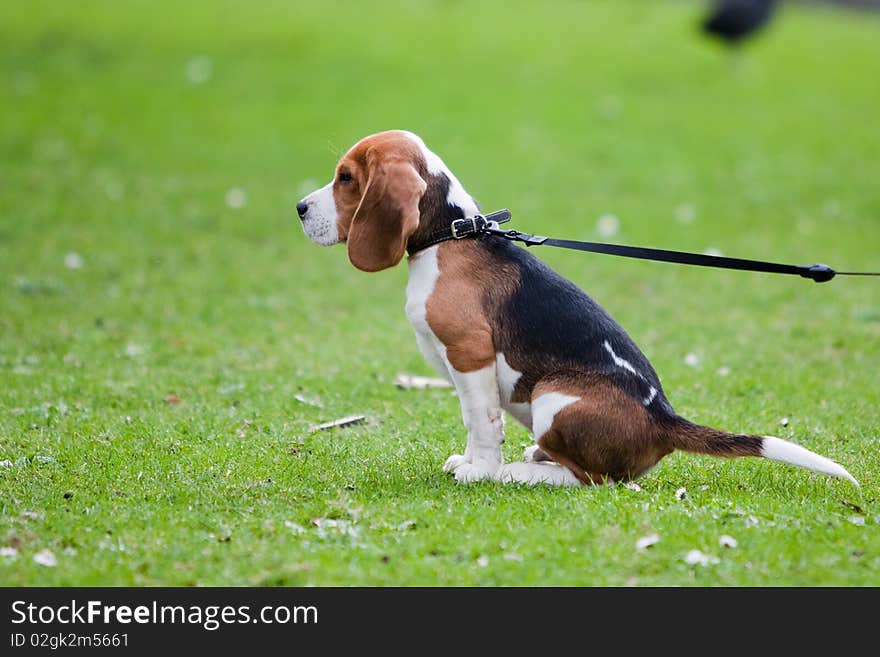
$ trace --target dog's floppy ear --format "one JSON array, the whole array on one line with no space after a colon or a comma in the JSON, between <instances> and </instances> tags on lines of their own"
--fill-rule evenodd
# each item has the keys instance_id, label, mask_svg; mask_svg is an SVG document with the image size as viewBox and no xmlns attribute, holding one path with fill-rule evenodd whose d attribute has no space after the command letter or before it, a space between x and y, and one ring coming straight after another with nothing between
<instances>
[{"instance_id":1,"label":"dog's floppy ear","mask_svg":"<svg viewBox=\"0 0 880 657\"><path fill-rule=\"evenodd\" d=\"M403 158L387 159L376 157L368 164L368 179L359 205L353 217L347 239L349 259L356 268L369 272L379 271L397 265L403 257L409 236L415 231L419 223L419 204L427 185L411 162Z\"/></svg>"}]
</instances>

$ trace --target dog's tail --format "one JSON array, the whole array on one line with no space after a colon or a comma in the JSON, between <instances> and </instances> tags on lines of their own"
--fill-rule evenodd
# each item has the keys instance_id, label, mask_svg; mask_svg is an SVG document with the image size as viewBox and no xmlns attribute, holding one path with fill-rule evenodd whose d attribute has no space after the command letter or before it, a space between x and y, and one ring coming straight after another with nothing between
<instances>
[{"instance_id":1,"label":"dog's tail","mask_svg":"<svg viewBox=\"0 0 880 657\"><path fill-rule=\"evenodd\" d=\"M858 482L841 466L826 458L788 441L776 437L734 434L711 428L694 424L683 418L676 416L667 426L666 436L673 448L691 452L722 457L756 456L783 462L817 472L849 480L857 486Z\"/></svg>"}]
</instances>

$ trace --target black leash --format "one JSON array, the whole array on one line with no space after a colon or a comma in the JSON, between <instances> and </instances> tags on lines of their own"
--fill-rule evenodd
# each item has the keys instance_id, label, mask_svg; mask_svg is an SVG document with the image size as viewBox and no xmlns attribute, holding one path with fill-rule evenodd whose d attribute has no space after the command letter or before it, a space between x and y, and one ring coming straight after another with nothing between
<instances>
[{"instance_id":1,"label":"black leash","mask_svg":"<svg viewBox=\"0 0 880 657\"><path fill-rule=\"evenodd\" d=\"M829 281L837 275L860 276L880 276L880 272L839 272L824 264L793 265L650 248L581 241L561 240L514 230L503 230L499 225L512 219L510 211L505 209L485 215L479 215L453 221L449 228L433 234L422 243L408 248L410 255L437 243L452 239L459 239L480 234L486 234L524 243L527 247L545 245L575 250L634 258L699 266L794 275L811 279L817 283Z\"/></svg>"}]
</instances>

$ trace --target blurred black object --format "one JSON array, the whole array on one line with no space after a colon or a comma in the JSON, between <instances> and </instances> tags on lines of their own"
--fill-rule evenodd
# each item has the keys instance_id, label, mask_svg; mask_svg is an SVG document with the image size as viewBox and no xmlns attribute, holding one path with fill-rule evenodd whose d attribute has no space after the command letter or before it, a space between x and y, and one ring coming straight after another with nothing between
<instances>
[{"instance_id":1,"label":"blurred black object","mask_svg":"<svg viewBox=\"0 0 880 657\"><path fill-rule=\"evenodd\" d=\"M742 40L761 28L772 16L775 10L776 0L716 0L710 13L703 22L702 27L705 32L726 42L731 45L738 45Z\"/></svg>"}]
</instances>

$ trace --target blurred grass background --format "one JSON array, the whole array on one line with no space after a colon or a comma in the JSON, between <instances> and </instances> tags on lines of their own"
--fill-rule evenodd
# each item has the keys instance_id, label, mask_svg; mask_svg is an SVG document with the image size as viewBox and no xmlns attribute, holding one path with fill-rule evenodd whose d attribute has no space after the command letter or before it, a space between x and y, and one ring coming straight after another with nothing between
<instances>
[{"instance_id":1,"label":"blurred grass background","mask_svg":"<svg viewBox=\"0 0 880 657\"><path fill-rule=\"evenodd\" d=\"M863 483L862 492L776 464L673 455L643 480L640 494L625 489L562 491L486 485L459 487L438 469L465 442L457 404L447 391L400 392L391 383L400 371L428 374L402 310L406 267L368 277L350 267L342 251L308 244L292 209L298 198L327 181L339 156L361 136L393 127L414 130L442 157L486 210L510 207L516 228L570 239L595 239L797 263L823 261L841 269L878 269L880 206L879 15L788 2L762 34L736 55L698 33L705 3L668 1L524 2L39 2L0 2L0 460L0 544L0 582L7 584L878 584L878 401L880 304L874 280L839 279L822 286L786 277L711 271L549 250L537 254L604 304L651 358L677 411L700 423L793 439L842 463ZM693 548L716 553L721 532L735 535L741 545L709 569L687 565L681 556ZM369 415L367 427L309 435L310 424L353 413ZM517 460L528 434L510 423L505 457ZM636 538L656 530L663 539L648 554L634 551ZM47 550L58 562L50 568L33 560ZM691 493L686 503L672 495L682 485ZM313 519L341 521L330 531Z\"/></svg>"}]
</instances>

